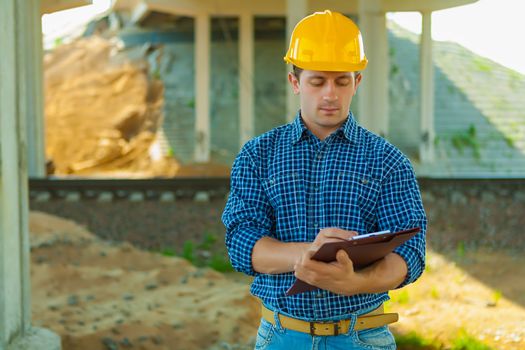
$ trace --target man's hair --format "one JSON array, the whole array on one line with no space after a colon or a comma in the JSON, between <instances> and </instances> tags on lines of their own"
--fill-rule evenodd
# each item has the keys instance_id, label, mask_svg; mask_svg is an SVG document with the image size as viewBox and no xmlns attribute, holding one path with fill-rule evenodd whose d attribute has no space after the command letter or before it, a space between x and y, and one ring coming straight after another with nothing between
<instances>
[{"instance_id":1,"label":"man's hair","mask_svg":"<svg viewBox=\"0 0 525 350\"><path fill-rule=\"evenodd\" d=\"M301 73L302 73L303 69L296 66L297 65L292 65L292 73L296 78L298 81ZM361 74L360 71L354 71L354 77L356 77L360 75Z\"/></svg>"},{"instance_id":2,"label":"man's hair","mask_svg":"<svg viewBox=\"0 0 525 350\"><path fill-rule=\"evenodd\" d=\"M292 72L297 79L299 80L299 77L303 70L303 69L300 68L295 65L292 65Z\"/></svg>"}]
</instances>

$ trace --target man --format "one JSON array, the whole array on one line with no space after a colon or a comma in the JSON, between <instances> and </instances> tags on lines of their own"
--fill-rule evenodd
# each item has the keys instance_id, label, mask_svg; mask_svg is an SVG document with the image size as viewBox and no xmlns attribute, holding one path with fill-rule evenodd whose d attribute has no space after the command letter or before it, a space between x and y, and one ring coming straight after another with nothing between
<instances>
[{"instance_id":1,"label":"man","mask_svg":"<svg viewBox=\"0 0 525 350\"><path fill-rule=\"evenodd\" d=\"M263 316L256 340L256 349L395 349L396 345L387 325L397 319L383 313L382 305L388 298L388 291L415 281L424 271L426 218L414 173L409 161L400 151L386 141L359 126L349 108L363 77L360 73L367 65L359 28L349 19L339 13L324 11L306 17L294 28L285 62L293 64L293 71L287 76L293 91L300 96L300 111L293 122L270 131L252 140L245 145L233 164L230 195L223 214L223 221L227 229L226 242L232 264L237 270L255 276L250 292L262 300ZM371 266L357 271L345 251L339 251L334 262L324 263L310 259L312 255L323 243L349 239L355 235L384 230L396 231L420 226L420 233ZM315 286L319 290L288 296L284 294L297 278Z\"/></svg>"}]
</instances>

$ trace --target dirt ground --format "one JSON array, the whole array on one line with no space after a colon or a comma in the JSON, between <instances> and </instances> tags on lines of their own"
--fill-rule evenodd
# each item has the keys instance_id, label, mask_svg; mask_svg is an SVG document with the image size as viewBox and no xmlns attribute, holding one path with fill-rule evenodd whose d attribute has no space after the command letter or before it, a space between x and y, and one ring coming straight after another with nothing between
<instances>
[{"instance_id":1,"label":"dirt ground","mask_svg":"<svg viewBox=\"0 0 525 350\"><path fill-rule=\"evenodd\" d=\"M32 212L30 219L31 240L33 321L35 325L49 328L61 335L64 350L126 349L206 349L223 341L234 343L248 343L258 322L258 306L256 300L250 296L246 284L229 279L211 269L198 269L182 259L164 256L136 249L127 243L113 243L102 241L74 223L42 213Z\"/></svg>"},{"instance_id":2,"label":"dirt ground","mask_svg":"<svg viewBox=\"0 0 525 350\"><path fill-rule=\"evenodd\" d=\"M111 242L102 240L74 222L39 212L30 212L33 325L51 329L61 335L64 350L133 349L251 349L259 318L258 302L249 293L249 279L236 274L224 275L206 268L196 268L184 260L138 249L125 242ZM525 349L525 257L508 255L501 252L465 252L454 257L442 255L429 251L428 266L424 277L411 286L391 293L392 299L386 308L400 313L400 320L392 329L398 333L414 332L431 339L436 339L447 344L462 328L474 337L497 349Z\"/></svg>"}]
</instances>

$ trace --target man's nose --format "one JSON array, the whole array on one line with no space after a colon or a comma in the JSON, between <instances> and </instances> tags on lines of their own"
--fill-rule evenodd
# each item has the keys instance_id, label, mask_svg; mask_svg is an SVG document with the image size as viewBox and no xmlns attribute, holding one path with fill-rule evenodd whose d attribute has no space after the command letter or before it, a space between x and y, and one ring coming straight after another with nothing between
<instances>
[{"instance_id":1,"label":"man's nose","mask_svg":"<svg viewBox=\"0 0 525 350\"><path fill-rule=\"evenodd\" d=\"M324 93L323 98L324 100L329 101L334 101L338 99L335 83L336 82L327 82Z\"/></svg>"}]
</instances>

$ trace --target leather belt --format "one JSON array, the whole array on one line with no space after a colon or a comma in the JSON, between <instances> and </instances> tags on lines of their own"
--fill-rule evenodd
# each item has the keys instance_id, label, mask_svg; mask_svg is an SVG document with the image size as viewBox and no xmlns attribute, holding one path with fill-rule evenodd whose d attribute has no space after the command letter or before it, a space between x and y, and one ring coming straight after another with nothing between
<instances>
[{"instance_id":1,"label":"leather belt","mask_svg":"<svg viewBox=\"0 0 525 350\"><path fill-rule=\"evenodd\" d=\"M309 322L279 314L279 319L282 327L286 329L292 330L317 336L329 336L349 333L348 332L351 324L351 320L342 320L335 322ZM382 303L378 308L366 314L358 316L354 326L355 331L378 327L398 321L398 313L384 313L384 307ZM267 321L275 325L274 312L262 305L262 317Z\"/></svg>"}]
</instances>

